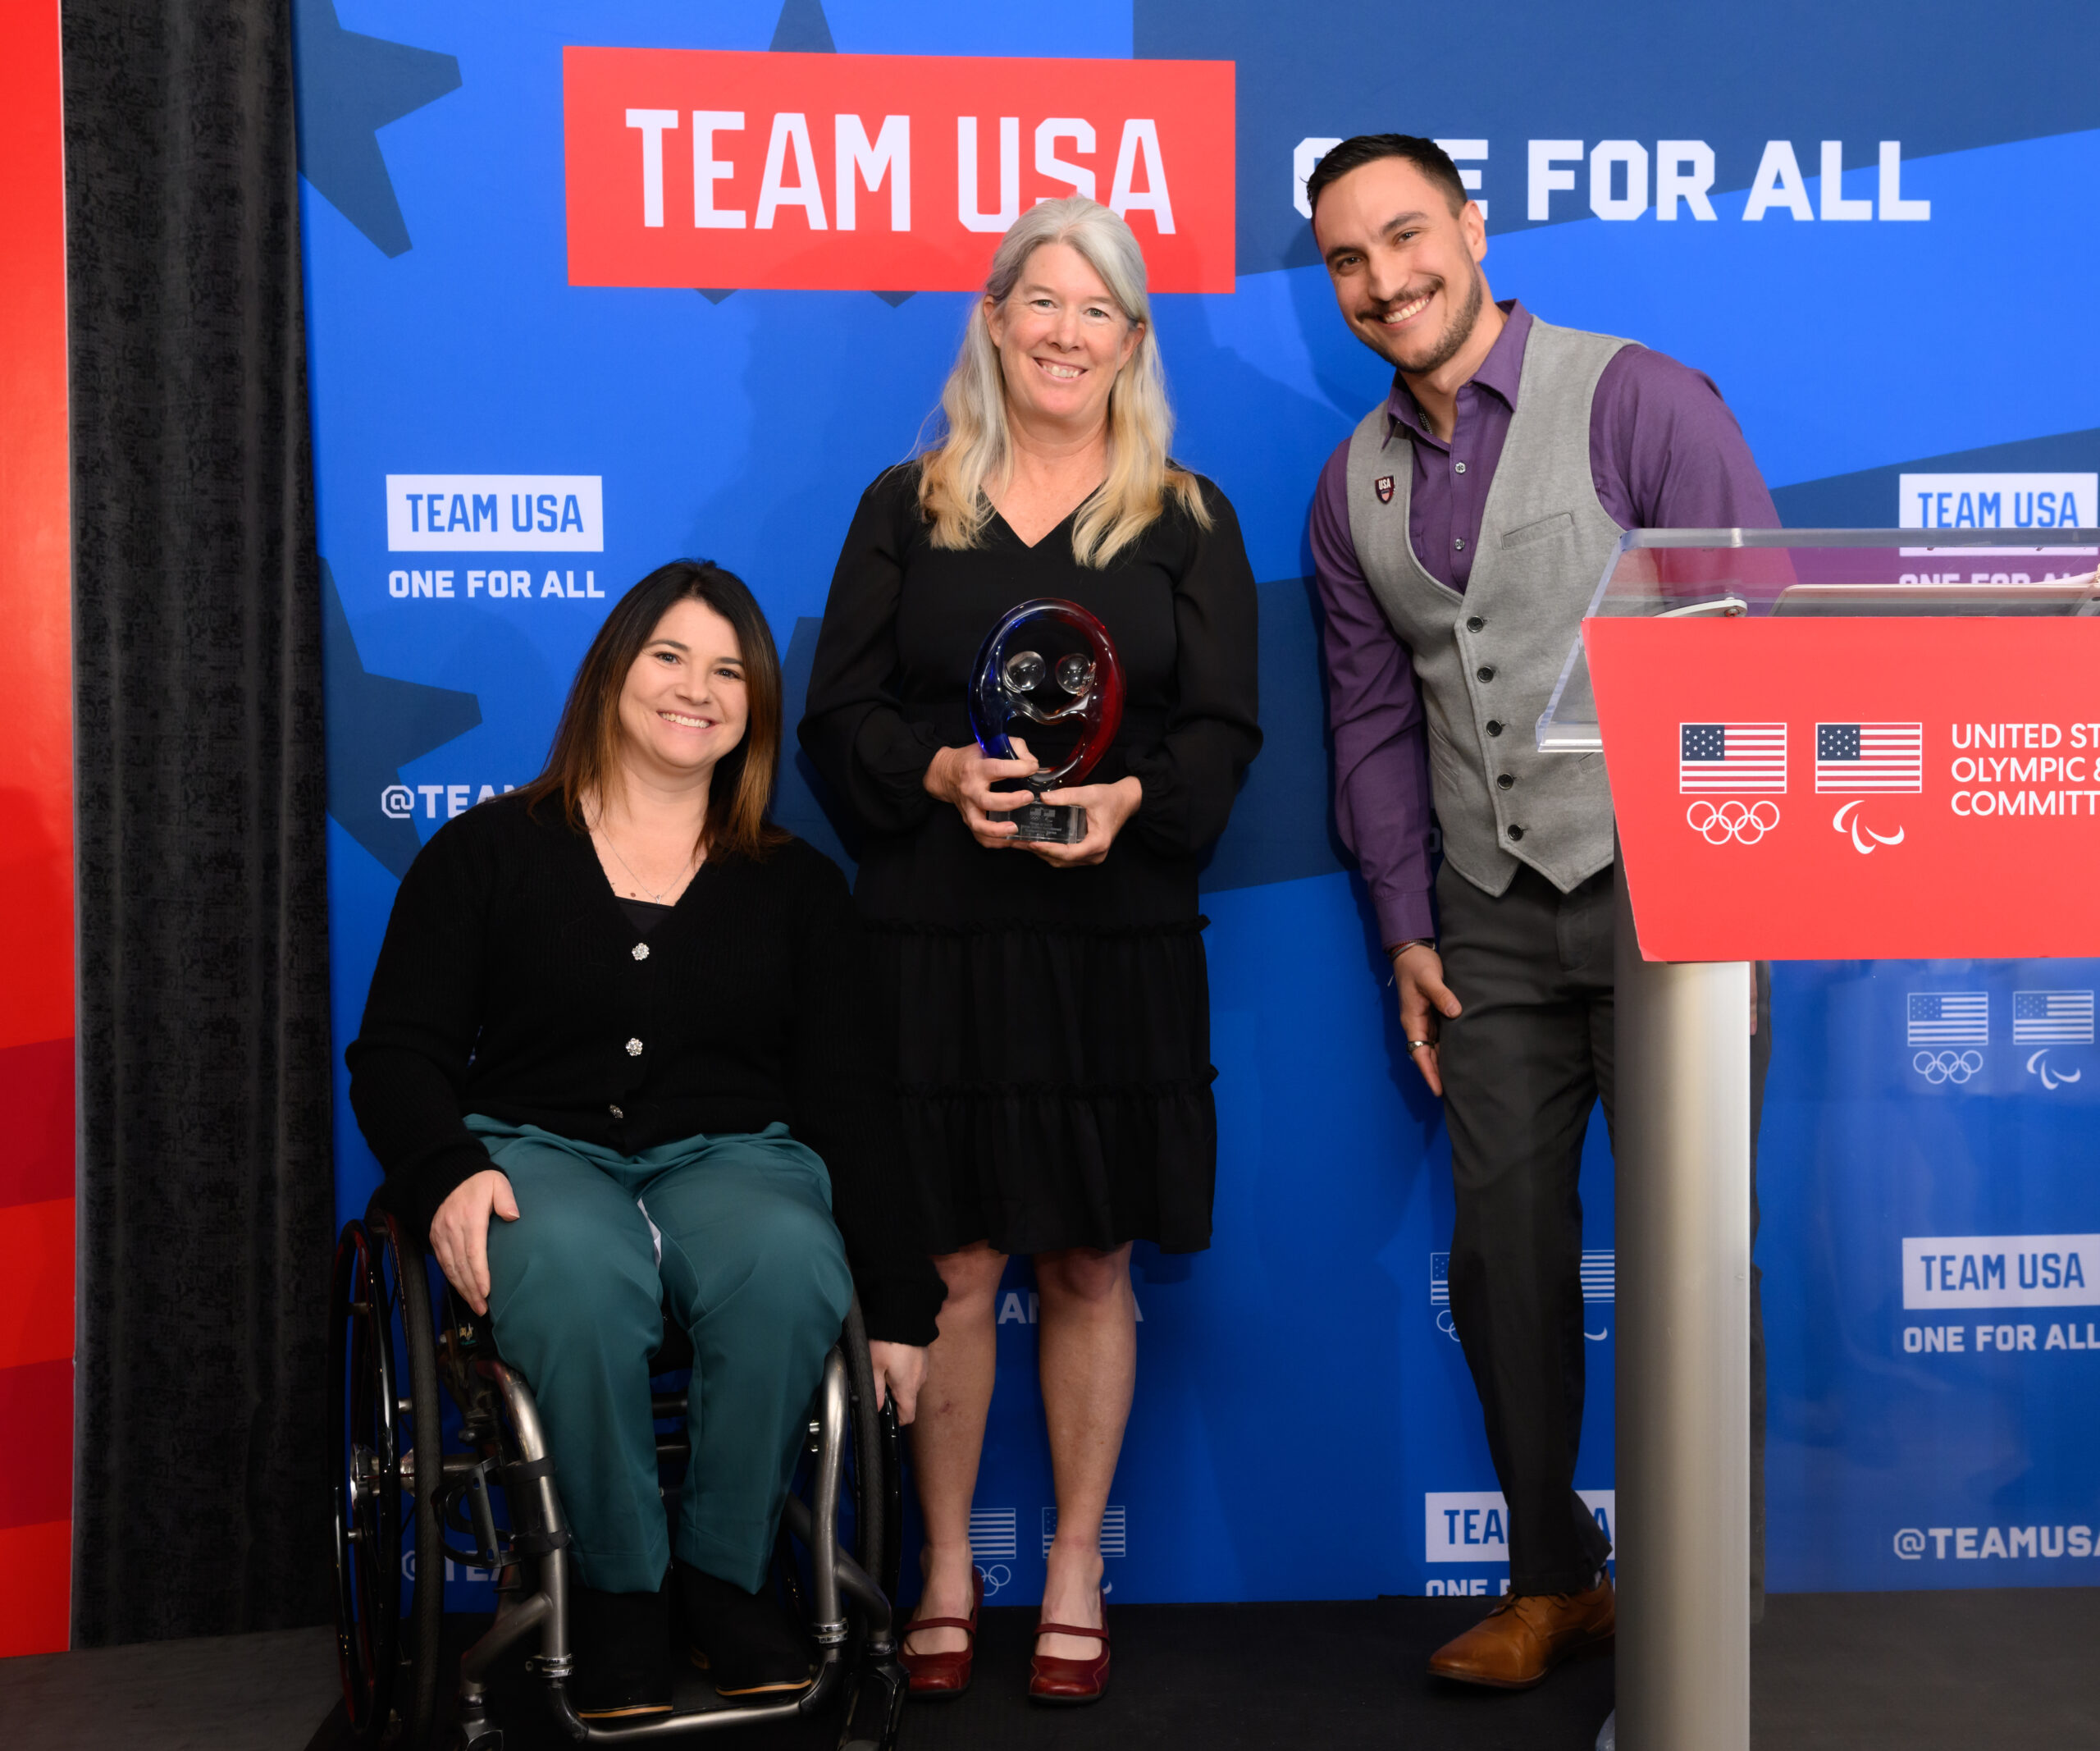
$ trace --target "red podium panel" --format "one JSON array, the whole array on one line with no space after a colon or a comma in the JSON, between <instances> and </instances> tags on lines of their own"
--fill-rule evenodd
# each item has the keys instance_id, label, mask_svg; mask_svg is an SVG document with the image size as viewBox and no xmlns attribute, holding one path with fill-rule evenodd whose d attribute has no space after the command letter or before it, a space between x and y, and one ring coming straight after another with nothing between
<instances>
[{"instance_id":1,"label":"red podium panel","mask_svg":"<svg viewBox=\"0 0 2100 1751\"><path fill-rule=\"evenodd\" d=\"M1584 638L1641 953L1659 961L2100 956L2100 619L1682 619L1599 616L1585 621Z\"/></svg>"}]
</instances>

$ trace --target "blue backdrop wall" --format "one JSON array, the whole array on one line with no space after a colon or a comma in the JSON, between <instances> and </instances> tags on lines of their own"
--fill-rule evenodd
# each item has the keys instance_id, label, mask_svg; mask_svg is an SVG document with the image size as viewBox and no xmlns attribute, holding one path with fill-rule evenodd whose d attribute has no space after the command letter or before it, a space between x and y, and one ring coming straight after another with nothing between
<instances>
[{"instance_id":1,"label":"blue backdrop wall","mask_svg":"<svg viewBox=\"0 0 2100 1751\"><path fill-rule=\"evenodd\" d=\"M1343 329L1293 192L1318 143L1363 130L1404 130L1454 141L1489 212L1491 283L1552 321L1634 336L1714 376L1795 526L2100 519L2100 337L2089 318L2100 268L2100 19L2041 1L1582 6L1513 0L1492 13L1363 0L1066 0L1050 44L1035 12L930 0L728 0L717 5L297 0L303 208L326 622L336 1047L352 1038L397 880L437 824L538 770L569 675L610 598L666 557L710 555L750 579L774 620L797 713L837 545L866 482L912 448L961 331L966 294L572 287L564 236L564 47L1231 61L1237 70L1235 288L1156 299L1185 458L1235 501L1262 589L1262 753L1205 879L1221 1137L1216 1246L1193 1259L1139 1251L1141 1385L1109 1523L1110 1583L1123 1599L1246 1599L1498 1589L1506 1571L1495 1481L1440 1286L1452 1209L1440 1117L1404 1063L1365 894L1332 838L1306 521L1318 467L1386 386L1386 372ZM1770 1383L1770 1580L1780 1590L2100 1583L2100 1292L2043 1287L2040 1257L2100 1245L2090 964L1942 962L1782 967L1760 1179ZM995 1601L1035 1598L1052 1494L1033 1383L1033 1299L1017 1263L1001 1310L1001 1383L977 1507L979 1552ZM1591 1392L1578 1484L1612 1513L1611 1164L1598 1123L1584 1168ZM377 1174L343 1100L336 1107L340 1209L358 1213ZM844 858L800 765L783 773L782 818ZM1705 187L1659 213L1666 174Z\"/></svg>"}]
</instances>

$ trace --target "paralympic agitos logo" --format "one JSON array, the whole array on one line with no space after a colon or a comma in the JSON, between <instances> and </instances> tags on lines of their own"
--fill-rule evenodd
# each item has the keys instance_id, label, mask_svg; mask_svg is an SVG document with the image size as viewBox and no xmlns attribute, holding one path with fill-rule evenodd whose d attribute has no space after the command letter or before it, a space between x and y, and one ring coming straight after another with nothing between
<instances>
[{"instance_id":1,"label":"paralympic agitos logo","mask_svg":"<svg viewBox=\"0 0 2100 1751\"><path fill-rule=\"evenodd\" d=\"M1235 70L1231 62L1068 60L568 48L564 53L568 278L571 285L898 290L970 290L981 285L997 238L1027 206L1078 192L1105 202L1128 219L1144 249L1152 290L1231 292L1235 270Z\"/></svg>"}]
</instances>

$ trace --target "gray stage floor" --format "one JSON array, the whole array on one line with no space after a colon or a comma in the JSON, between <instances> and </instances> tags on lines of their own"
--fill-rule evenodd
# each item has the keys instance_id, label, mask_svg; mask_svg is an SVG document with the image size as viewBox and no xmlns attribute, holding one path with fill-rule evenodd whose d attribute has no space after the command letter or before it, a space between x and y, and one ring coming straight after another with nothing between
<instances>
[{"instance_id":1,"label":"gray stage floor","mask_svg":"<svg viewBox=\"0 0 2100 1751\"><path fill-rule=\"evenodd\" d=\"M339 1694L334 1634L331 1628L316 1627L240 1636L140 1644L116 1648L0 1660L0 1746L9 1751L301 1751Z\"/></svg>"},{"instance_id":2,"label":"gray stage floor","mask_svg":"<svg viewBox=\"0 0 2100 1751\"><path fill-rule=\"evenodd\" d=\"M1030 1709L1023 1696L1030 1612L988 1611L974 1691L953 1704L915 1707L906 1720L905 1750L1122 1751L1316 1745L1340 1751L1586 1751L1610 1699L1610 1660L1577 1662L1534 1692L1512 1697L1438 1685L1422 1676L1427 1653L1479 1611L1478 1602L1412 1599L1264 1607L1128 1607L1116 1612L1116 1682L1099 1708L1066 1712ZM2100 1589L1777 1596L1755 1638L1753 1746L1761 1751L1975 1751L1997 1747L2100 1748ZM338 1751L332 1634L316 1629L0 1661L0 1746L9 1751ZM833 1735L815 1722L807 1732L766 1736L764 1747L828 1747ZM510 1722L515 1751L555 1742L528 1721Z\"/></svg>"},{"instance_id":3,"label":"gray stage floor","mask_svg":"<svg viewBox=\"0 0 2100 1751\"><path fill-rule=\"evenodd\" d=\"M1758 1751L2093 1751L2100 1746L2100 1589L1774 1596L1753 1638L1753 1743Z\"/></svg>"}]
</instances>

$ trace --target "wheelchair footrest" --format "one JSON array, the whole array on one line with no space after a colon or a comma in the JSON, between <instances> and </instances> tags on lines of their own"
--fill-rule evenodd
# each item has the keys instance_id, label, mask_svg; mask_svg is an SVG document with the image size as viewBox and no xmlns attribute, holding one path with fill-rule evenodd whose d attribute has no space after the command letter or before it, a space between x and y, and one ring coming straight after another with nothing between
<instances>
[{"instance_id":1,"label":"wheelchair footrest","mask_svg":"<svg viewBox=\"0 0 2100 1751\"><path fill-rule=\"evenodd\" d=\"M892 1751L897 1742L908 1692L908 1680L900 1663L892 1657L866 1663L855 1676L839 1740L840 1751Z\"/></svg>"}]
</instances>

